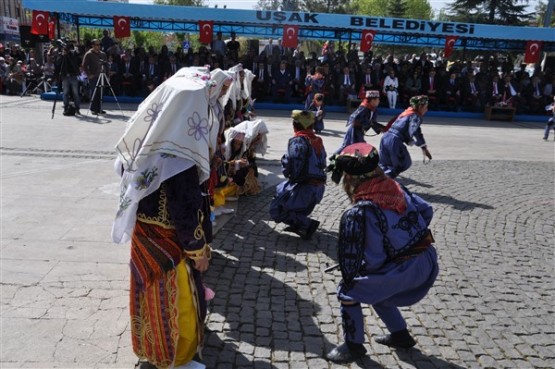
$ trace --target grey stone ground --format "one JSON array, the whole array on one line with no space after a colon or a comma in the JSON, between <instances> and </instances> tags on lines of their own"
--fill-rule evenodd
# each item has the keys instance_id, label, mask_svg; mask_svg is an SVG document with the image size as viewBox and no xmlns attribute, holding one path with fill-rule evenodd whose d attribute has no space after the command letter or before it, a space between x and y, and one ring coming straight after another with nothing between
<instances>
[{"instance_id":1,"label":"grey stone ground","mask_svg":"<svg viewBox=\"0 0 555 369\"><path fill-rule=\"evenodd\" d=\"M402 310L419 345L408 351L394 351L374 343L371 337L385 330L370 308L365 308L368 357L345 368L516 368L555 368L554 267L555 193L554 142L542 142L543 123L495 122L437 118L425 118L424 132L435 160L424 166L418 149L411 149L414 165L400 181L432 203L436 212L432 224L442 270L435 286L421 303ZM1 146L1 368L132 368L136 360L130 346L128 314L128 245L114 245L109 237L117 201L118 183L112 167L114 157L113 146L124 130L125 120L115 105L104 106L110 113L104 117L62 117L59 104L54 119L50 119L52 104L38 99L0 96ZM259 111L271 130L269 155L259 161L265 190L257 196L239 199L236 215L227 220L219 219L212 266L206 274L206 283L216 291L216 298L211 302L204 358L209 368L225 369L242 368L344 368L324 361L322 355L341 340L338 306L334 293L340 274L325 274L322 269L335 263L335 247L339 216L348 204L340 189L330 182L323 202L315 209L314 217L322 223L317 235L308 243L282 231L284 227L269 220L267 209L276 183L281 179L279 161L291 131L286 112ZM329 114L323 136L328 153L340 145L347 114ZM123 106L128 118L134 106ZM377 145L380 137L368 137L368 141Z\"/></svg>"}]
</instances>

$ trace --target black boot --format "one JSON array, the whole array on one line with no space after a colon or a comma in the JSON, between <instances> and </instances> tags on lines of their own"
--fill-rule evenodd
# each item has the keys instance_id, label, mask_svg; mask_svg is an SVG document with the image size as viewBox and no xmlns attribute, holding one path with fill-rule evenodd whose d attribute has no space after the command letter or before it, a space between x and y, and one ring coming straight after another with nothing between
<instances>
[{"instance_id":1,"label":"black boot","mask_svg":"<svg viewBox=\"0 0 555 369\"><path fill-rule=\"evenodd\" d=\"M407 329L395 332L385 335L376 336L374 339L377 343L396 348L403 348L407 349L413 347L416 343L416 342L409 333Z\"/></svg>"},{"instance_id":2,"label":"black boot","mask_svg":"<svg viewBox=\"0 0 555 369\"><path fill-rule=\"evenodd\" d=\"M366 350L362 344L350 343L351 342L346 342L336 347L326 354L326 358L330 361L337 363L349 363L357 360L362 357L366 355Z\"/></svg>"}]
</instances>

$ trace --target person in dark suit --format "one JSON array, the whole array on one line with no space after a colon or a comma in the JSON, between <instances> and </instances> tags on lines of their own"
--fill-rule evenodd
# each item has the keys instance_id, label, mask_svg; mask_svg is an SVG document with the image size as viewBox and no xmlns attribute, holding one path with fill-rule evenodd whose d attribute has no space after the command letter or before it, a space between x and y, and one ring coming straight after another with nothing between
<instances>
[{"instance_id":1,"label":"person in dark suit","mask_svg":"<svg viewBox=\"0 0 555 369\"><path fill-rule=\"evenodd\" d=\"M131 55L127 53L123 55L122 60L120 64L119 70L121 85L121 91L124 95L129 96L135 96L137 88L136 79L134 72L134 68Z\"/></svg>"},{"instance_id":2,"label":"person in dark suit","mask_svg":"<svg viewBox=\"0 0 555 369\"><path fill-rule=\"evenodd\" d=\"M428 73L422 77L422 90L424 94L428 96L429 100L428 104L431 110L437 109L438 99L438 90L439 82L436 77L436 72L434 68L430 68Z\"/></svg>"},{"instance_id":3,"label":"person in dark suit","mask_svg":"<svg viewBox=\"0 0 555 369\"><path fill-rule=\"evenodd\" d=\"M463 84L461 89L462 95L462 105L472 111L483 111L484 107L485 94L480 85L476 81L476 77L472 74L468 74L466 81Z\"/></svg>"},{"instance_id":4,"label":"person in dark suit","mask_svg":"<svg viewBox=\"0 0 555 369\"><path fill-rule=\"evenodd\" d=\"M441 93L442 98L447 110L457 111L460 109L461 97L461 89L460 82L455 72L451 72L448 79L443 82L443 93Z\"/></svg>"},{"instance_id":5,"label":"person in dark suit","mask_svg":"<svg viewBox=\"0 0 555 369\"><path fill-rule=\"evenodd\" d=\"M155 89L159 85L160 81L160 69L157 62L156 56L152 55L148 57L148 64L146 68L146 72L145 89L147 95Z\"/></svg>"},{"instance_id":6,"label":"person in dark suit","mask_svg":"<svg viewBox=\"0 0 555 369\"><path fill-rule=\"evenodd\" d=\"M272 77L272 96L277 97L283 97L285 103L288 103L291 96L292 89L293 79L290 73L287 68L287 62L284 60L282 60L279 65L279 69L274 73Z\"/></svg>"},{"instance_id":7,"label":"person in dark suit","mask_svg":"<svg viewBox=\"0 0 555 369\"><path fill-rule=\"evenodd\" d=\"M502 100L502 96L503 92L502 86L499 80L499 75L495 72L494 72L489 83L487 84L488 88L486 90L486 96L489 104L493 106L497 104Z\"/></svg>"},{"instance_id":8,"label":"person in dark suit","mask_svg":"<svg viewBox=\"0 0 555 369\"><path fill-rule=\"evenodd\" d=\"M163 66L162 77L163 81L169 78L175 74L182 66L177 62L177 58L174 54L170 54L168 62Z\"/></svg>"},{"instance_id":9,"label":"person in dark suit","mask_svg":"<svg viewBox=\"0 0 555 369\"><path fill-rule=\"evenodd\" d=\"M304 83L307 75L306 70L303 65L301 60L297 59L291 69L292 82L293 82L292 86L292 90L293 96L298 97L304 97Z\"/></svg>"},{"instance_id":10,"label":"person in dark suit","mask_svg":"<svg viewBox=\"0 0 555 369\"><path fill-rule=\"evenodd\" d=\"M356 85L356 79L354 74L350 72L350 68L347 66L343 67L343 72L338 78L336 84L339 90L339 100L340 104L344 104L347 98L351 95L357 95L355 87Z\"/></svg>"},{"instance_id":11,"label":"person in dark suit","mask_svg":"<svg viewBox=\"0 0 555 369\"><path fill-rule=\"evenodd\" d=\"M271 80L267 70L266 64L262 60L258 62L256 74L254 73L256 77L253 81L253 98L259 99L265 97L268 89L269 81Z\"/></svg>"}]
</instances>

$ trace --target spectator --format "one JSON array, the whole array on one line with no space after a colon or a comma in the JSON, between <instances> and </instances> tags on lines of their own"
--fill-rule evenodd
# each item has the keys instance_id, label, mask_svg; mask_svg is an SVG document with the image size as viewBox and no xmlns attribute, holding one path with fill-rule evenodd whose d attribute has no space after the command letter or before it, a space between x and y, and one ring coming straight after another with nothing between
<instances>
[{"instance_id":1,"label":"spectator","mask_svg":"<svg viewBox=\"0 0 555 369\"><path fill-rule=\"evenodd\" d=\"M281 61L280 63L279 70L273 74L272 83L272 96L277 97L281 97L285 103L289 103L290 96L291 96L293 80L291 75L287 68L287 61Z\"/></svg>"},{"instance_id":2,"label":"spectator","mask_svg":"<svg viewBox=\"0 0 555 369\"><path fill-rule=\"evenodd\" d=\"M398 94L399 82L395 74L395 70L392 68L390 68L387 76L385 77L383 85L383 92L387 97L388 104L390 109L395 109L396 107Z\"/></svg>"},{"instance_id":3,"label":"spectator","mask_svg":"<svg viewBox=\"0 0 555 369\"><path fill-rule=\"evenodd\" d=\"M108 50L115 44L114 40L110 37L109 32L108 30L103 30L103 37L102 37L100 42L101 44L101 51L105 52L103 53L108 53Z\"/></svg>"}]
</instances>

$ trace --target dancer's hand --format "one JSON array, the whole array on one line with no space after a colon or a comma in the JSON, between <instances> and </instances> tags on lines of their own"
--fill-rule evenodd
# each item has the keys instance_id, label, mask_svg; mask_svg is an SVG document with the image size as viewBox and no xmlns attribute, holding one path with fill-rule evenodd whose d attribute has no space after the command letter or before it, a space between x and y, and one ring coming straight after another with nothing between
<instances>
[{"instance_id":1,"label":"dancer's hand","mask_svg":"<svg viewBox=\"0 0 555 369\"><path fill-rule=\"evenodd\" d=\"M200 272L204 272L208 269L209 265L209 260L207 256L206 255L201 258L193 261L193 267Z\"/></svg>"},{"instance_id":2,"label":"dancer's hand","mask_svg":"<svg viewBox=\"0 0 555 369\"><path fill-rule=\"evenodd\" d=\"M430 160L432 159L432 155L431 154L427 148L423 148L423 152L426 157Z\"/></svg>"}]
</instances>

